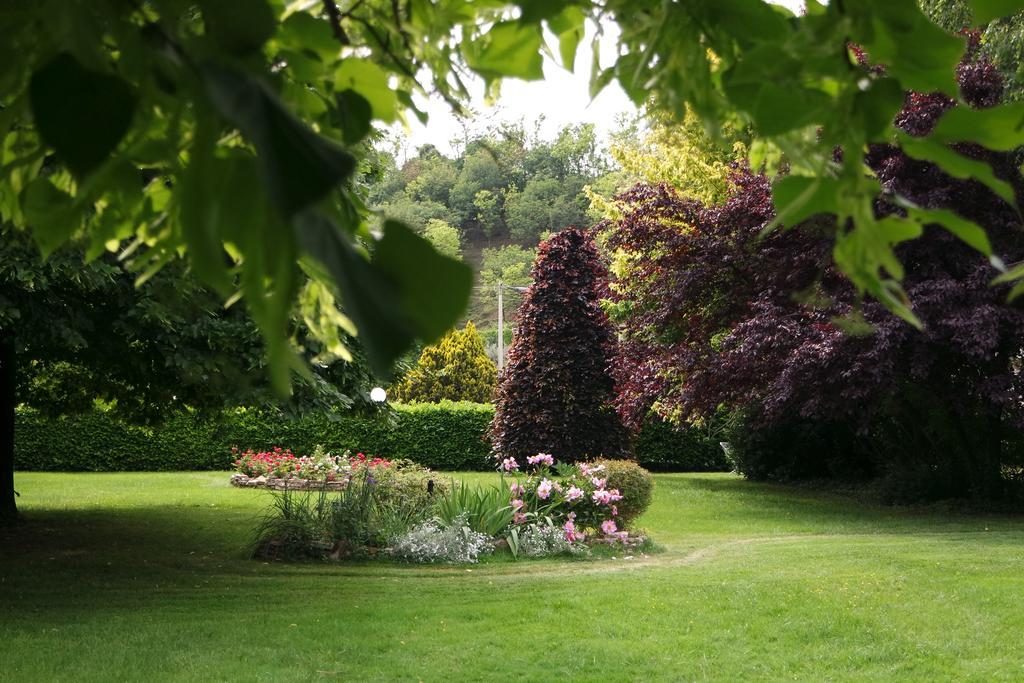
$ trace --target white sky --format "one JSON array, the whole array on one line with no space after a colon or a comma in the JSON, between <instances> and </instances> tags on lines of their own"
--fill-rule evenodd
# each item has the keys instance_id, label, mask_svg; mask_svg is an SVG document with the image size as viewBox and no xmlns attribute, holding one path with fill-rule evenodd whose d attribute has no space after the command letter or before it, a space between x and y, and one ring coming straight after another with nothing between
<instances>
[{"instance_id":1,"label":"white sky","mask_svg":"<svg viewBox=\"0 0 1024 683\"><path fill-rule=\"evenodd\" d=\"M589 93L591 65L590 47L595 27L588 25L586 34L578 49L575 72L570 73L546 57L544 63L545 80L528 82L515 79L504 80L499 101L492 106L485 104L483 82L478 80L469 85L473 95L470 105L479 115L470 122L460 121L439 97L416 103L429 114L428 124L424 125L412 116L407 132L398 126L395 131L402 140L404 155L412 156L420 145L432 143L445 154L454 155L455 149L451 142L464 138L464 126L468 125L471 132L482 132L490 123L524 121L528 132L538 125L542 138L551 139L564 125L580 123L595 123L600 141L606 138L609 132L614 131L618 118L635 114L638 110L614 81L592 100ZM610 25L605 27L601 43L602 67L610 66L615 56L616 26ZM804 0L771 0L796 12L802 9Z\"/></svg>"}]
</instances>

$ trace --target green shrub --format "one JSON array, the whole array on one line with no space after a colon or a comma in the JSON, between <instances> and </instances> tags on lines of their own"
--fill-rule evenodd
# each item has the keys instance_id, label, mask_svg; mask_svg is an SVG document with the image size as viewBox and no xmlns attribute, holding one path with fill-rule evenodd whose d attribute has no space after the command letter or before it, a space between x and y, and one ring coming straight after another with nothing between
<instances>
[{"instance_id":1,"label":"green shrub","mask_svg":"<svg viewBox=\"0 0 1024 683\"><path fill-rule=\"evenodd\" d=\"M428 488L427 483L435 474L414 465L405 465L398 468L359 468L345 489L330 492L325 488L315 491L273 491L273 502L256 531L254 555L280 559L298 559L324 556L331 551L335 557L361 554L373 548L381 548L426 520L432 510L434 497L446 493L445 487Z\"/></svg>"},{"instance_id":2,"label":"green shrub","mask_svg":"<svg viewBox=\"0 0 1024 683\"><path fill-rule=\"evenodd\" d=\"M348 487L336 494L330 504L329 528L332 539L348 553L357 553L366 548L383 548L393 539L406 533L412 528L426 519L430 510L432 493L427 492L426 479L430 472L408 470L403 478L386 478L384 468L365 469L352 479Z\"/></svg>"},{"instance_id":3,"label":"green shrub","mask_svg":"<svg viewBox=\"0 0 1024 683\"><path fill-rule=\"evenodd\" d=\"M654 483L652 476L648 471L633 461L604 459L595 461L595 464L604 466L604 470L596 476L607 479L606 489L617 489L623 498L617 503L619 525L623 528L628 528L634 520L640 517L650 505Z\"/></svg>"},{"instance_id":4,"label":"green shrub","mask_svg":"<svg viewBox=\"0 0 1024 683\"><path fill-rule=\"evenodd\" d=\"M272 503L264 515L255 532L255 540L252 550L252 555L272 559L302 559L320 556L332 545L330 530L331 508L329 496L325 490L300 492L287 490L273 493Z\"/></svg>"},{"instance_id":5,"label":"green shrub","mask_svg":"<svg viewBox=\"0 0 1024 683\"><path fill-rule=\"evenodd\" d=\"M636 461L645 468L652 471L686 471L697 472L730 471L734 465L721 446L721 441L728 441L725 431L725 418L717 418L706 426L690 426L679 428L659 419L649 419L633 443Z\"/></svg>"},{"instance_id":6,"label":"green shrub","mask_svg":"<svg viewBox=\"0 0 1024 683\"><path fill-rule=\"evenodd\" d=\"M443 401L436 404L411 404L396 407L398 418L389 436L388 445L389 449L381 452L388 457L409 459L435 470L456 471L472 470L485 471L494 469L490 443L486 436L493 414L493 406L489 404Z\"/></svg>"},{"instance_id":7,"label":"green shrub","mask_svg":"<svg viewBox=\"0 0 1024 683\"><path fill-rule=\"evenodd\" d=\"M390 466L374 468L373 473L378 491L378 497L387 504L402 503L419 510L429 510L436 500L447 495L451 489L451 480L419 465L409 460L400 459L391 461Z\"/></svg>"},{"instance_id":8,"label":"green shrub","mask_svg":"<svg viewBox=\"0 0 1024 683\"><path fill-rule=\"evenodd\" d=\"M497 369L495 363L486 355L482 339L470 320L463 330L453 329L435 345L426 347L422 352L416 365L390 390L395 400L406 402L436 402L447 400L489 401L493 396L497 382Z\"/></svg>"}]
</instances>

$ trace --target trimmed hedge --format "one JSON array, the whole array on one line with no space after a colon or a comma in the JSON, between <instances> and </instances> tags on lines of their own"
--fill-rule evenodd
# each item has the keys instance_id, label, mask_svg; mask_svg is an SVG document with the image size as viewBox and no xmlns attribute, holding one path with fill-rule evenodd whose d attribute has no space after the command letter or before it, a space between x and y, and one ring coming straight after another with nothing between
<instances>
[{"instance_id":1,"label":"trimmed hedge","mask_svg":"<svg viewBox=\"0 0 1024 683\"><path fill-rule=\"evenodd\" d=\"M22 470L63 471L155 471L229 469L233 459L231 448L266 450L274 446L290 447L295 453L310 454L318 443L330 450L363 452L389 458L407 458L436 470L491 470L490 445L483 438L494 411L489 405L466 403L396 405L393 417L375 419L328 414L310 414L296 419L240 408L207 419L193 413L175 414L156 427L127 424L102 411L51 419L30 411L18 411L15 444L15 468Z\"/></svg>"},{"instance_id":2,"label":"trimmed hedge","mask_svg":"<svg viewBox=\"0 0 1024 683\"><path fill-rule=\"evenodd\" d=\"M210 418L182 412L153 427L128 424L103 411L52 419L30 410L17 411L14 466L21 471L165 471L230 469L233 458L230 448L265 450L275 446L289 447L298 454L310 454L318 443L333 451L349 450L391 458L406 458L436 470L493 470L490 442L485 437L493 416L493 405L447 401L437 404L396 405L391 418L369 418L315 413L295 419L248 409L228 411ZM701 471L713 468L729 469L732 463L711 458L711 450L692 430L681 433L656 424L639 435L636 461L650 470Z\"/></svg>"}]
</instances>

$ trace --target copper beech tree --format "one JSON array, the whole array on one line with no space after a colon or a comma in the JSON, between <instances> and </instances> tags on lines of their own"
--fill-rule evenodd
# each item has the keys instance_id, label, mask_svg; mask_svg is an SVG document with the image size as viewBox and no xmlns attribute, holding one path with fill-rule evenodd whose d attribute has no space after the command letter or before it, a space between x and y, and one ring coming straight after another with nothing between
<instances>
[{"instance_id":1,"label":"copper beech tree","mask_svg":"<svg viewBox=\"0 0 1024 683\"><path fill-rule=\"evenodd\" d=\"M519 311L517 333L499 383L492 434L495 451L502 457L515 457L522 466L524 458L544 451L562 462L574 462L599 456L622 457L626 452L626 433L611 405L614 387L608 368L614 352L615 334L601 304L607 273L589 233L577 228L566 229L540 244L530 286Z\"/></svg>"}]
</instances>

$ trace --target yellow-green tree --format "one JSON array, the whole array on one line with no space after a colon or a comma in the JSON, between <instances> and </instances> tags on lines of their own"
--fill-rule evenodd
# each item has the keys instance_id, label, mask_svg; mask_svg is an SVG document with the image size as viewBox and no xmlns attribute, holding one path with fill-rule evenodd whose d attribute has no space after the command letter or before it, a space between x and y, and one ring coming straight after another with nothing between
<instances>
[{"instance_id":1,"label":"yellow-green tree","mask_svg":"<svg viewBox=\"0 0 1024 683\"><path fill-rule=\"evenodd\" d=\"M429 346L424 349L415 367L405 375L402 381L392 388L392 394L398 402L439 402L446 399L485 402L491 402L496 385L497 373L495 364L485 353L483 342L473 323L469 321L463 330L453 329L438 344Z\"/></svg>"}]
</instances>

